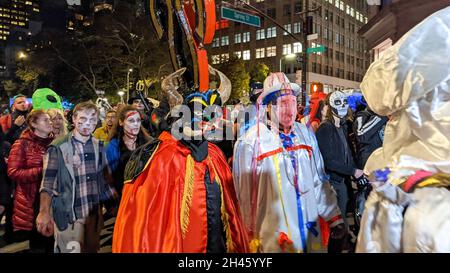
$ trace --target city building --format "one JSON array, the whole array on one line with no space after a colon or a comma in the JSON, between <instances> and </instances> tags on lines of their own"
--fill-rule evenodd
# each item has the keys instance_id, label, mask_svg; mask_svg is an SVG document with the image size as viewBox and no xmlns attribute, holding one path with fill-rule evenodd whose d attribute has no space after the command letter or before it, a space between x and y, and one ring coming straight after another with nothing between
<instances>
[{"instance_id":1,"label":"city building","mask_svg":"<svg viewBox=\"0 0 450 273\"><path fill-rule=\"evenodd\" d=\"M25 40L30 36L40 31L39 14L40 16L40 0L0 0L0 77L6 76L8 71L8 66L15 63L14 61L18 51L16 44L14 44L14 47L9 47L13 40L22 44L22 39Z\"/></svg>"},{"instance_id":2,"label":"city building","mask_svg":"<svg viewBox=\"0 0 450 273\"><path fill-rule=\"evenodd\" d=\"M10 33L10 29L13 27L28 28L29 20L38 20L40 9L40 0L0 0L0 40L7 40Z\"/></svg>"},{"instance_id":3,"label":"city building","mask_svg":"<svg viewBox=\"0 0 450 273\"><path fill-rule=\"evenodd\" d=\"M353 88L359 88L359 84L369 65L369 57L364 39L358 34L358 30L368 21L368 8L366 0L250 0L250 4L263 12L275 20L294 35L298 37L297 41L268 19L261 17L261 27L255 27L221 18L220 7L228 4L217 2L217 19L216 34L213 42L209 49L210 60L212 64L217 64L227 61L233 54L250 63L262 62L268 65L271 71L284 71L291 80L301 83L301 64L297 62L295 54L300 55L305 49L302 43L303 25L302 12L320 7L319 11L307 14L313 17L313 33L317 33L318 39L308 41L308 48L325 46L325 51L308 54L307 82L308 91L312 85L323 87L325 92L342 89ZM308 2L308 9L304 8ZM247 10L247 13L255 13ZM244 11L241 6L239 10Z\"/></svg>"},{"instance_id":4,"label":"city building","mask_svg":"<svg viewBox=\"0 0 450 273\"><path fill-rule=\"evenodd\" d=\"M404 35L409 30L431 14L443 8L450 6L450 0L435 0L431 1L415 0L379 0L375 5L369 6L369 22L358 31L367 41L371 56L371 61L376 60L382 56L384 51L390 47Z\"/></svg>"}]
</instances>

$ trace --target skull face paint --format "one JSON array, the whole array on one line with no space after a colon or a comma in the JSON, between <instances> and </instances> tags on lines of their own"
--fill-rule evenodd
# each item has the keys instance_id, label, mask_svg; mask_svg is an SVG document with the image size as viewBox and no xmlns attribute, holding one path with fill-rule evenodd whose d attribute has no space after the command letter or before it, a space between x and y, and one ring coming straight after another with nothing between
<instances>
[{"instance_id":1,"label":"skull face paint","mask_svg":"<svg viewBox=\"0 0 450 273\"><path fill-rule=\"evenodd\" d=\"M85 109L87 110L82 110L77 112L73 119L75 127L75 129L80 135L84 136L88 136L92 134L95 129L96 126L98 121L98 116L97 112L93 109Z\"/></svg>"},{"instance_id":2,"label":"skull face paint","mask_svg":"<svg viewBox=\"0 0 450 273\"><path fill-rule=\"evenodd\" d=\"M131 111L126 114L126 117L123 123L124 132L128 137L132 138L136 137L139 133L141 125L141 118L139 112L135 111Z\"/></svg>"},{"instance_id":3,"label":"skull face paint","mask_svg":"<svg viewBox=\"0 0 450 273\"><path fill-rule=\"evenodd\" d=\"M344 118L348 113L348 108L349 106L347 101L347 97L343 92L339 91L335 91L330 95L329 102L329 103L332 108L333 114L338 117L340 118Z\"/></svg>"}]
</instances>

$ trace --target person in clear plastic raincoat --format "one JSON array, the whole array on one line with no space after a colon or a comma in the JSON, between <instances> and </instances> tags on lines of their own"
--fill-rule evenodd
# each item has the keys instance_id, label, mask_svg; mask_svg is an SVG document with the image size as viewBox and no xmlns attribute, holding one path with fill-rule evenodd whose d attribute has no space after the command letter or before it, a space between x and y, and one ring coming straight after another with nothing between
<instances>
[{"instance_id":1,"label":"person in clear plastic raincoat","mask_svg":"<svg viewBox=\"0 0 450 273\"><path fill-rule=\"evenodd\" d=\"M243 218L246 226L250 241L251 252L322 252L326 250L323 240L322 227L318 220L320 215L330 226L332 236L342 237L345 232L340 210L337 205L336 194L331 188L323 169L323 162L314 133L301 124L295 121L297 109L296 97L300 88L297 84L291 83L283 73L271 73L264 82L263 92L258 99L258 123L249 129L246 134L240 137L235 146L233 168L233 177Z\"/></svg>"}]
</instances>

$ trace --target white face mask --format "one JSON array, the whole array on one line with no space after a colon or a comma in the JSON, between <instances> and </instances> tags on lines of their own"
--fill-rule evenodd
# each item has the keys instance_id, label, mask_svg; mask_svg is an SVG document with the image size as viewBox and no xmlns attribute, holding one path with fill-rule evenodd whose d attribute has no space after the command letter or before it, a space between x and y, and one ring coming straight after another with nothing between
<instances>
[{"instance_id":1,"label":"white face mask","mask_svg":"<svg viewBox=\"0 0 450 273\"><path fill-rule=\"evenodd\" d=\"M88 136L92 134L95 129L96 126L98 121L98 116L95 110L91 109L92 110L86 110L78 111L74 120L75 129L77 130L80 135L84 136Z\"/></svg>"},{"instance_id":2,"label":"white face mask","mask_svg":"<svg viewBox=\"0 0 450 273\"><path fill-rule=\"evenodd\" d=\"M330 105L332 108L333 114L339 117L340 118L344 118L348 113L348 108L349 106L347 100L347 96L342 92L338 91L334 91L330 96L330 100L329 101Z\"/></svg>"},{"instance_id":3,"label":"white face mask","mask_svg":"<svg viewBox=\"0 0 450 273\"><path fill-rule=\"evenodd\" d=\"M139 133L141 124L141 120L140 115L137 111L134 111L127 113L127 115L123 125L125 134L131 137L136 137Z\"/></svg>"}]
</instances>

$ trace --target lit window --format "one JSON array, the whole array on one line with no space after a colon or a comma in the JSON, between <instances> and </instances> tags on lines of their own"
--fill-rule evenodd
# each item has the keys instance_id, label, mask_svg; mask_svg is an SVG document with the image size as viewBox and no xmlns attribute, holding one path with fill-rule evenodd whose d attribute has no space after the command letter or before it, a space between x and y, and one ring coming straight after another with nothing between
<instances>
[{"instance_id":1,"label":"lit window","mask_svg":"<svg viewBox=\"0 0 450 273\"><path fill-rule=\"evenodd\" d=\"M243 60L250 60L250 50L244 50L243 53Z\"/></svg>"},{"instance_id":2,"label":"lit window","mask_svg":"<svg viewBox=\"0 0 450 273\"><path fill-rule=\"evenodd\" d=\"M250 41L250 32L245 32L244 34L243 32L243 37L242 42L245 43Z\"/></svg>"},{"instance_id":3,"label":"lit window","mask_svg":"<svg viewBox=\"0 0 450 273\"><path fill-rule=\"evenodd\" d=\"M339 8L339 2L340 1L336 0L335 3L336 8Z\"/></svg>"},{"instance_id":4,"label":"lit window","mask_svg":"<svg viewBox=\"0 0 450 273\"><path fill-rule=\"evenodd\" d=\"M234 54L236 57L240 59L241 57L242 59L242 52L240 51L235 51Z\"/></svg>"},{"instance_id":5,"label":"lit window","mask_svg":"<svg viewBox=\"0 0 450 273\"><path fill-rule=\"evenodd\" d=\"M265 48L260 48L256 49L256 57L254 58L258 59L266 57L265 56Z\"/></svg>"},{"instance_id":6,"label":"lit window","mask_svg":"<svg viewBox=\"0 0 450 273\"><path fill-rule=\"evenodd\" d=\"M237 44L241 43L241 40L242 36L239 32L239 34L235 34L235 44Z\"/></svg>"},{"instance_id":7,"label":"lit window","mask_svg":"<svg viewBox=\"0 0 450 273\"><path fill-rule=\"evenodd\" d=\"M260 29L256 31L256 40L260 40L265 39L265 31L264 29Z\"/></svg>"},{"instance_id":8,"label":"lit window","mask_svg":"<svg viewBox=\"0 0 450 273\"><path fill-rule=\"evenodd\" d=\"M346 5L346 14L350 14L350 6L348 5Z\"/></svg>"},{"instance_id":9,"label":"lit window","mask_svg":"<svg viewBox=\"0 0 450 273\"><path fill-rule=\"evenodd\" d=\"M284 26L284 27L287 31L292 32L291 29L291 24L287 24L285 25ZM283 34L284 35L288 35L288 33L284 31Z\"/></svg>"},{"instance_id":10,"label":"lit window","mask_svg":"<svg viewBox=\"0 0 450 273\"><path fill-rule=\"evenodd\" d=\"M212 64L219 64L220 62L220 55L212 55Z\"/></svg>"},{"instance_id":11,"label":"lit window","mask_svg":"<svg viewBox=\"0 0 450 273\"><path fill-rule=\"evenodd\" d=\"M271 46L273 47L267 47L266 50L266 56L268 57L272 57L276 56L276 46Z\"/></svg>"},{"instance_id":12,"label":"lit window","mask_svg":"<svg viewBox=\"0 0 450 273\"><path fill-rule=\"evenodd\" d=\"M353 8L351 8L350 11L350 15L353 17L355 17L355 12Z\"/></svg>"},{"instance_id":13,"label":"lit window","mask_svg":"<svg viewBox=\"0 0 450 273\"><path fill-rule=\"evenodd\" d=\"M283 47L283 55L287 55L292 53L291 48L292 50L291 45L292 44L284 44Z\"/></svg>"},{"instance_id":14,"label":"lit window","mask_svg":"<svg viewBox=\"0 0 450 273\"><path fill-rule=\"evenodd\" d=\"M293 53L298 53L302 52L302 46L300 42L295 42L297 43L293 43Z\"/></svg>"},{"instance_id":15,"label":"lit window","mask_svg":"<svg viewBox=\"0 0 450 273\"><path fill-rule=\"evenodd\" d=\"M226 46L229 45L229 37L227 36L223 36L221 39L221 44L222 46Z\"/></svg>"},{"instance_id":16,"label":"lit window","mask_svg":"<svg viewBox=\"0 0 450 273\"><path fill-rule=\"evenodd\" d=\"M344 2L343 1L339 1L340 5L340 7L339 5L340 10L344 11L345 10L344 6Z\"/></svg>"},{"instance_id":17,"label":"lit window","mask_svg":"<svg viewBox=\"0 0 450 273\"><path fill-rule=\"evenodd\" d=\"M212 47L219 47L220 46L219 42L219 38L214 38L213 40Z\"/></svg>"},{"instance_id":18,"label":"lit window","mask_svg":"<svg viewBox=\"0 0 450 273\"><path fill-rule=\"evenodd\" d=\"M276 27L270 27L272 28L268 28L267 31L267 36L265 37L270 38L276 37Z\"/></svg>"},{"instance_id":19,"label":"lit window","mask_svg":"<svg viewBox=\"0 0 450 273\"><path fill-rule=\"evenodd\" d=\"M229 54L227 53L223 53L225 54L221 54L221 62L227 62L229 59Z\"/></svg>"},{"instance_id":20,"label":"lit window","mask_svg":"<svg viewBox=\"0 0 450 273\"><path fill-rule=\"evenodd\" d=\"M301 22L297 22L295 23L294 24L294 31L292 32L297 33L301 33Z\"/></svg>"},{"instance_id":21,"label":"lit window","mask_svg":"<svg viewBox=\"0 0 450 273\"><path fill-rule=\"evenodd\" d=\"M264 0L256 0L256 3L264 2Z\"/></svg>"}]
</instances>

